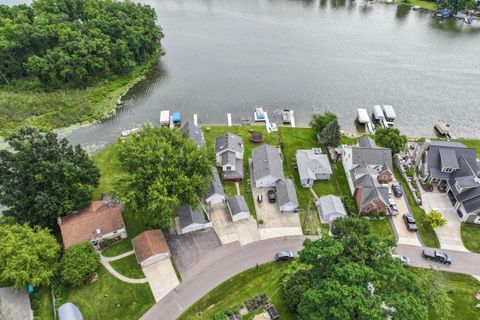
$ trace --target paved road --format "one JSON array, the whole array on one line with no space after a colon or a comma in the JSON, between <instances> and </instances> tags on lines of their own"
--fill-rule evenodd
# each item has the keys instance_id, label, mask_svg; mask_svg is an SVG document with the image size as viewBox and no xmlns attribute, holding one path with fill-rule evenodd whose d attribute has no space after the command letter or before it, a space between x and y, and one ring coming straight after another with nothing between
<instances>
[{"instance_id":1,"label":"paved road","mask_svg":"<svg viewBox=\"0 0 480 320\"><path fill-rule=\"evenodd\" d=\"M409 257L413 266L425 268L431 268L444 271L468 274L473 275L480 275L480 254L466 252L447 250L440 249L453 257L453 262L450 266L427 260L422 257L422 252L423 248L421 247L406 245L398 245L396 249L397 254L403 255Z\"/></svg>"},{"instance_id":2,"label":"paved road","mask_svg":"<svg viewBox=\"0 0 480 320\"><path fill-rule=\"evenodd\" d=\"M282 250L290 250L296 253L302 248L305 237L301 236L291 236L258 241L244 246L235 245L235 244L224 246L209 254L193 268L188 273L181 284L150 309L141 319L147 320L151 319L160 320L171 320L175 319L197 301L217 286L235 275L255 266L257 263L262 264L274 260L275 253Z\"/></svg>"}]
</instances>

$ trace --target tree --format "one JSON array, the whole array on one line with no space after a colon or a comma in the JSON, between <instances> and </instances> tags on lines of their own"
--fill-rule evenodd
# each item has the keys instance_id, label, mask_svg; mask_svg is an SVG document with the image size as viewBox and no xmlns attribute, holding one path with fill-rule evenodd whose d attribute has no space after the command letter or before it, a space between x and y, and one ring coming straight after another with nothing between
<instances>
[{"instance_id":1,"label":"tree","mask_svg":"<svg viewBox=\"0 0 480 320\"><path fill-rule=\"evenodd\" d=\"M32 228L26 224L23 225L15 224L0 226L0 267L0 281L4 281L10 283L16 288L24 288L29 284L36 287L42 285L49 284L51 277L55 274L57 260L60 247L55 238L50 234L48 229L44 229L38 226Z\"/></svg>"},{"instance_id":2,"label":"tree","mask_svg":"<svg viewBox=\"0 0 480 320\"><path fill-rule=\"evenodd\" d=\"M91 200L92 188L98 185L99 171L86 153L79 145L72 147L66 139L58 140L57 135L51 132L43 134L32 128L23 128L18 133L14 133L6 139L12 151L0 150L0 203L9 207L5 214L15 217L20 223L28 222L31 226L38 225L53 228L57 227L57 218L87 206Z\"/></svg>"},{"instance_id":3,"label":"tree","mask_svg":"<svg viewBox=\"0 0 480 320\"><path fill-rule=\"evenodd\" d=\"M118 156L122 173L116 183L115 190L127 207L142 215L145 222L151 226L166 228L172 225L179 206L185 204L198 207L201 197L205 195L212 180L211 168L214 160L207 153L206 148L198 148L194 142L177 131L161 127L154 128L147 124L142 131L128 138L119 147Z\"/></svg>"},{"instance_id":4,"label":"tree","mask_svg":"<svg viewBox=\"0 0 480 320\"><path fill-rule=\"evenodd\" d=\"M439 310L439 301L445 305L445 312L439 313L443 319L449 319L451 308L451 301L440 286L427 286L428 281L437 282L436 273L421 277L403 267L400 261L391 256L392 246L372 234L366 221L356 218L345 218L334 221L332 229L335 239L325 236L318 240L305 240L303 250L299 253L300 261L304 266L298 275L289 273L285 277L289 286L282 285L284 295L289 307L298 313L300 318L305 320L336 319L415 319L428 319L430 309Z\"/></svg>"},{"instance_id":5,"label":"tree","mask_svg":"<svg viewBox=\"0 0 480 320\"><path fill-rule=\"evenodd\" d=\"M475 0L440 0L439 3L439 7L443 9L447 9L452 11L453 13L457 13L458 11L467 10L471 10L475 8Z\"/></svg>"},{"instance_id":6,"label":"tree","mask_svg":"<svg viewBox=\"0 0 480 320\"><path fill-rule=\"evenodd\" d=\"M341 136L340 130L340 126L337 119L333 119L332 121L328 123L326 127L321 131L320 139L321 143L326 144L324 145L335 147L339 145Z\"/></svg>"},{"instance_id":7,"label":"tree","mask_svg":"<svg viewBox=\"0 0 480 320\"><path fill-rule=\"evenodd\" d=\"M433 227L431 228L436 228L445 225L447 221L438 210L433 210L428 214L427 213L426 221Z\"/></svg>"},{"instance_id":8,"label":"tree","mask_svg":"<svg viewBox=\"0 0 480 320\"><path fill-rule=\"evenodd\" d=\"M69 286L79 286L89 280L98 268L100 262L100 258L96 250L90 242L84 242L72 246L66 249L64 255L61 260L60 267L60 275L63 283Z\"/></svg>"},{"instance_id":9,"label":"tree","mask_svg":"<svg viewBox=\"0 0 480 320\"><path fill-rule=\"evenodd\" d=\"M313 114L310 123L310 125L319 136L321 135L323 130L326 128L329 123L335 120L337 120L337 115L331 112L326 112L323 114Z\"/></svg>"},{"instance_id":10,"label":"tree","mask_svg":"<svg viewBox=\"0 0 480 320\"><path fill-rule=\"evenodd\" d=\"M405 146L407 142L407 138L405 135L401 135L399 130L396 128L386 127L388 128L380 128L376 129L376 131L374 135L374 139L377 144L383 147L391 149L393 154L399 153L400 151L404 150Z\"/></svg>"}]
</instances>

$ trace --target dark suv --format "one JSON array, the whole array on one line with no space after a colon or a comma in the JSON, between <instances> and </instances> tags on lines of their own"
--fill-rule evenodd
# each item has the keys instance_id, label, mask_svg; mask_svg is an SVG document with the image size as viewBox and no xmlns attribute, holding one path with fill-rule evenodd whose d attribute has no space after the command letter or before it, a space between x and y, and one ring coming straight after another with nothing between
<instances>
[{"instance_id":1,"label":"dark suv","mask_svg":"<svg viewBox=\"0 0 480 320\"><path fill-rule=\"evenodd\" d=\"M280 251L282 252L277 252L275 257L276 261L286 261L290 260L294 258L294 254L290 251Z\"/></svg>"},{"instance_id":2,"label":"dark suv","mask_svg":"<svg viewBox=\"0 0 480 320\"><path fill-rule=\"evenodd\" d=\"M275 192L273 190L269 190L267 194L269 202L271 203L275 203L276 199Z\"/></svg>"},{"instance_id":3,"label":"dark suv","mask_svg":"<svg viewBox=\"0 0 480 320\"><path fill-rule=\"evenodd\" d=\"M394 184L391 186L394 196L398 198L402 197L403 193L401 188L400 185L396 184Z\"/></svg>"},{"instance_id":4,"label":"dark suv","mask_svg":"<svg viewBox=\"0 0 480 320\"><path fill-rule=\"evenodd\" d=\"M404 214L403 217L405 223L408 230L414 232L415 232L418 230L416 225L416 221L415 221L414 217L409 214Z\"/></svg>"}]
</instances>

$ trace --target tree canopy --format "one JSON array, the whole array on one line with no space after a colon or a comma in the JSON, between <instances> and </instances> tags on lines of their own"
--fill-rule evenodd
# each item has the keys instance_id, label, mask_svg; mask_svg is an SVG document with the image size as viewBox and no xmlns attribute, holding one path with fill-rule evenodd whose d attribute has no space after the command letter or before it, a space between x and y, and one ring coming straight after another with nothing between
<instances>
[{"instance_id":1,"label":"tree canopy","mask_svg":"<svg viewBox=\"0 0 480 320\"><path fill-rule=\"evenodd\" d=\"M0 202L10 208L5 213L16 218L21 223L27 222L31 225L47 226L53 229L57 226L56 221L59 216L63 216L85 207L89 204L92 196L92 187L97 186L100 175L99 171L84 150L78 145L74 147L70 145L66 139L58 140L57 135L51 132L44 134L32 128L23 128L17 133L11 134L6 140L12 150L0 150Z\"/></svg>"},{"instance_id":2,"label":"tree canopy","mask_svg":"<svg viewBox=\"0 0 480 320\"><path fill-rule=\"evenodd\" d=\"M79 243L66 249L60 263L60 274L63 283L70 286L79 286L87 281L94 273L98 268L100 261L99 255L91 242L85 242L83 243Z\"/></svg>"},{"instance_id":3,"label":"tree canopy","mask_svg":"<svg viewBox=\"0 0 480 320\"><path fill-rule=\"evenodd\" d=\"M322 114L321 113L313 114L310 122L310 126L314 129L317 134L321 134L321 132L325 129L328 124L334 120L337 120L337 115L331 112L326 112Z\"/></svg>"},{"instance_id":4,"label":"tree canopy","mask_svg":"<svg viewBox=\"0 0 480 320\"><path fill-rule=\"evenodd\" d=\"M27 5L10 6L0 5L0 83L35 76L44 84L51 86L69 85L75 87L81 87L114 74L124 74L130 72L135 66L144 62L159 50L162 31L156 24L156 12L148 5L137 4L130 1L92 0L34 0L31 6Z\"/></svg>"},{"instance_id":5,"label":"tree canopy","mask_svg":"<svg viewBox=\"0 0 480 320\"><path fill-rule=\"evenodd\" d=\"M337 146L340 142L341 135L340 130L340 126L336 114L331 112L327 112L323 114L313 114L310 123L310 125L314 130L319 138L320 142L328 146Z\"/></svg>"},{"instance_id":6,"label":"tree canopy","mask_svg":"<svg viewBox=\"0 0 480 320\"><path fill-rule=\"evenodd\" d=\"M126 139L119 147L118 156L122 172L115 184L115 190L127 207L131 208L143 216L144 221L151 226L165 228L172 225L179 206L186 204L198 207L201 197L205 195L212 180L211 166L213 165L213 160L207 153L206 148L198 148L196 144L186 136L181 134L176 130L170 130L164 127L153 127L146 125L142 131Z\"/></svg>"},{"instance_id":7,"label":"tree canopy","mask_svg":"<svg viewBox=\"0 0 480 320\"><path fill-rule=\"evenodd\" d=\"M462 10L471 10L475 8L476 1L474 0L439 0L439 7L443 9L447 9L450 10L455 13Z\"/></svg>"},{"instance_id":8,"label":"tree canopy","mask_svg":"<svg viewBox=\"0 0 480 320\"><path fill-rule=\"evenodd\" d=\"M50 234L48 229L43 229L37 226L31 228L26 224L22 225L14 224L0 226L0 267L0 281L11 283L17 288L24 288L29 284L37 286L48 284L56 269L56 262L59 254L60 246L54 237Z\"/></svg>"},{"instance_id":9,"label":"tree canopy","mask_svg":"<svg viewBox=\"0 0 480 320\"><path fill-rule=\"evenodd\" d=\"M385 127L387 128L380 128L376 129L374 136L375 142L379 145L386 148L390 148L394 154L398 153L404 149L407 142L407 138L405 135L401 135L399 129L397 128Z\"/></svg>"},{"instance_id":10,"label":"tree canopy","mask_svg":"<svg viewBox=\"0 0 480 320\"><path fill-rule=\"evenodd\" d=\"M382 320L390 318L399 319L428 319L429 308L440 311L444 319L448 319L451 312L451 302L443 289L435 285L437 275L432 271L427 274L417 275L403 267L400 261L391 256L391 245L387 242L383 242L375 235L370 234L366 221L356 218L347 218L334 221L332 231L333 237L325 236L318 240L305 239L304 248L300 253L300 261L303 266L296 271L287 274L282 283L282 287L288 306L299 314L300 318L305 320L338 319L375 319Z\"/></svg>"}]
</instances>

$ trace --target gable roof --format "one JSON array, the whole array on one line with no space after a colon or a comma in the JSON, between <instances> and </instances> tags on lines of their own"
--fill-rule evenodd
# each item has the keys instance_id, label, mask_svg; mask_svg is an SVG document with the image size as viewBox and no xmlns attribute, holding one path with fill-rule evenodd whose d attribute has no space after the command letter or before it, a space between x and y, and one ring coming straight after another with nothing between
<instances>
[{"instance_id":1,"label":"gable roof","mask_svg":"<svg viewBox=\"0 0 480 320\"><path fill-rule=\"evenodd\" d=\"M478 168L476 154L476 150L472 148L469 148L459 142L437 141L431 141L427 153L427 163L430 176L437 179L448 179L454 176L465 176L474 174L478 173ZM444 160L446 164L455 166L451 168L457 169L454 173L442 172L442 165Z\"/></svg>"},{"instance_id":2,"label":"gable roof","mask_svg":"<svg viewBox=\"0 0 480 320\"><path fill-rule=\"evenodd\" d=\"M293 182L290 178L285 180L277 180L276 183L276 187L278 202L280 206L282 206L290 203L296 206L298 206L298 200L296 190Z\"/></svg>"},{"instance_id":3,"label":"gable roof","mask_svg":"<svg viewBox=\"0 0 480 320\"><path fill-rule=\"evenodd\" d=\"M198 147L205 147L206 145L203 134L200 128L196 126L193 122L189 120L190 121L186 121L180 130L182 133L186 135L197 144Z\"/></svg>"},{"instance_id":4,"label":"gable roof","mask_svg":"<svg viewBox=\"0 0 480 320\"><path fill-rule=\"evenodd\" d=\"M358 141L358 145L359 147L368 148L373 148L377 147L377 146L374 140L368 136L362 136Z\"/></svg>"},{"instance_id":5,"label":"gable roof","mask_svg":"<svg viewBox=\"0 0 480 320\"><path fill-rule=\"evenodd\" d=\"M182 205L179 209L179 220L181 228L184 228L189 226L193 224L205 224L207 221L204 214L203 210L199 209L196 210L191 207L193 206L186 205Z\"/></svg>"},{"instance_id":6,"label":"gable roof","mask_svg":"<svg viewBox=\"0 0 480 320\"><path fill-rule=\"evenodd\" d=\"M297 166L300 178L302 180L307 179L305 178L316 179L316 174L333 174L332 169L327 155L318 153L314 150L297 150L296 154Z\"/></svg>"},{"instance_id":7,"label":"gable roof","mask_svg":"<svg viewBox=\"0 0 480 320\"><path fill-rule=\"evenodd\" d=\"M216 138L215 143L215 150L216 154L222 153L226 150L230 150L238 153L242 153L243 152L243 148L242 147L243 141L241 137L237 135L229 133L225 133L225 134L220 136Z\"/></svg>"},{"instance_id":8,"label":"gable roof","mask_svg":"<svg viewBox=\"0 0 480 320\"><path fill-rule=\"evenodd\" d=\"M284 179L283 169L280 154L278 148L266 144L261 145L252 150L253 174L255 181L263 178L268 176L272 176L278 179Z\"/></svg>"},{"instance_id":9,"label":"gable roof","mask_svg":"<svg viewBox=\"0 0 480 320\"><path fill-rule=\"evenodd\" d=\"M206 197L207 199L216 194L225 196L225 194L217 169L214 167L212 167L212 172L213 180L209 187L209 189L207 192Z\"/></svg>"},{"instance_id":10,"label":"gable roof","mask_svg":"<svg viewBox=\"0 0 480 320\"><path fill-rule=\"evenodd\" d=\"M456 154L455 150L450 148L440 148L439 151L440 160L442 168L446 168L459 169L459 165Z\"/></svg>"},{"instance_id":11,"label":"gable roof","mask_svg":"<svg viewBox=\"0 0 480 320\"><path fill-rule=\"evenodd\" d=\"M88 207L76 213L64 217L60 217L58 221L65 248L80 242L89 241L93 240L103 235L125 227L120 206L117 202L109 200L105 196L104 200L92 202Z\"/></svg>"},{"instance_id":12,"label":"gable roof","mask_svg":"<svg viewBox=\"0 0 480 320\"><path fill-rule=\"evenodd\" d=\"M387 148L373 147L375 148L365 147L356 147L351 147L352 151L352 163L355 164L365 163L372 166L374 165L381 166L385 165L392 171L393 166L391 150Z\"/></svg>"},{"instance_id":13,"label":"gable roof","mask_svg":"<svg viewBox=\"0 0 480 320\"><path fill-rule=\"evenodd\" d=\"M244 212L249 212L248 206L244 197L240 195L234 195L227 200L230 211L232 215L235 215Z\"/></svg>"},{"instance_id":14,"label":"gable roof","mask_svg":"<svg viewBox=\"0 0 480 320\"><path fill-rule=\"evenodd\" d=\"M222 175L223 179L243 179L244 175L243 160L241 159L236 159L235 162L235 170L228 170L222 171Z\"/></svg>"},{"instance_id":15,"label":"gable roof","mask_svg":"<svg viewBox=\"0 0 480 320\"><path fill-rule=\"evenodd\" d=\"M138 263L142 264L141 263L150 258L159 254L171 254L166 240L162 231L163 230L149 230L145 231L139 235L132 239L132 243Z\"/></svg>"},{"instance_id":16,"label":"gable roof","mask_svg":"<svg viewBox=\"0 0 480 320\"><path fill-rule=\"evenodd\" d=\"M326 217L333 214L340 214L347 217L347 213L340 197L332 195L326 195L328 196L323 196L318 199L317 204L321 213L324 218L328 218Z\"/></svg>"}]
</instances>

